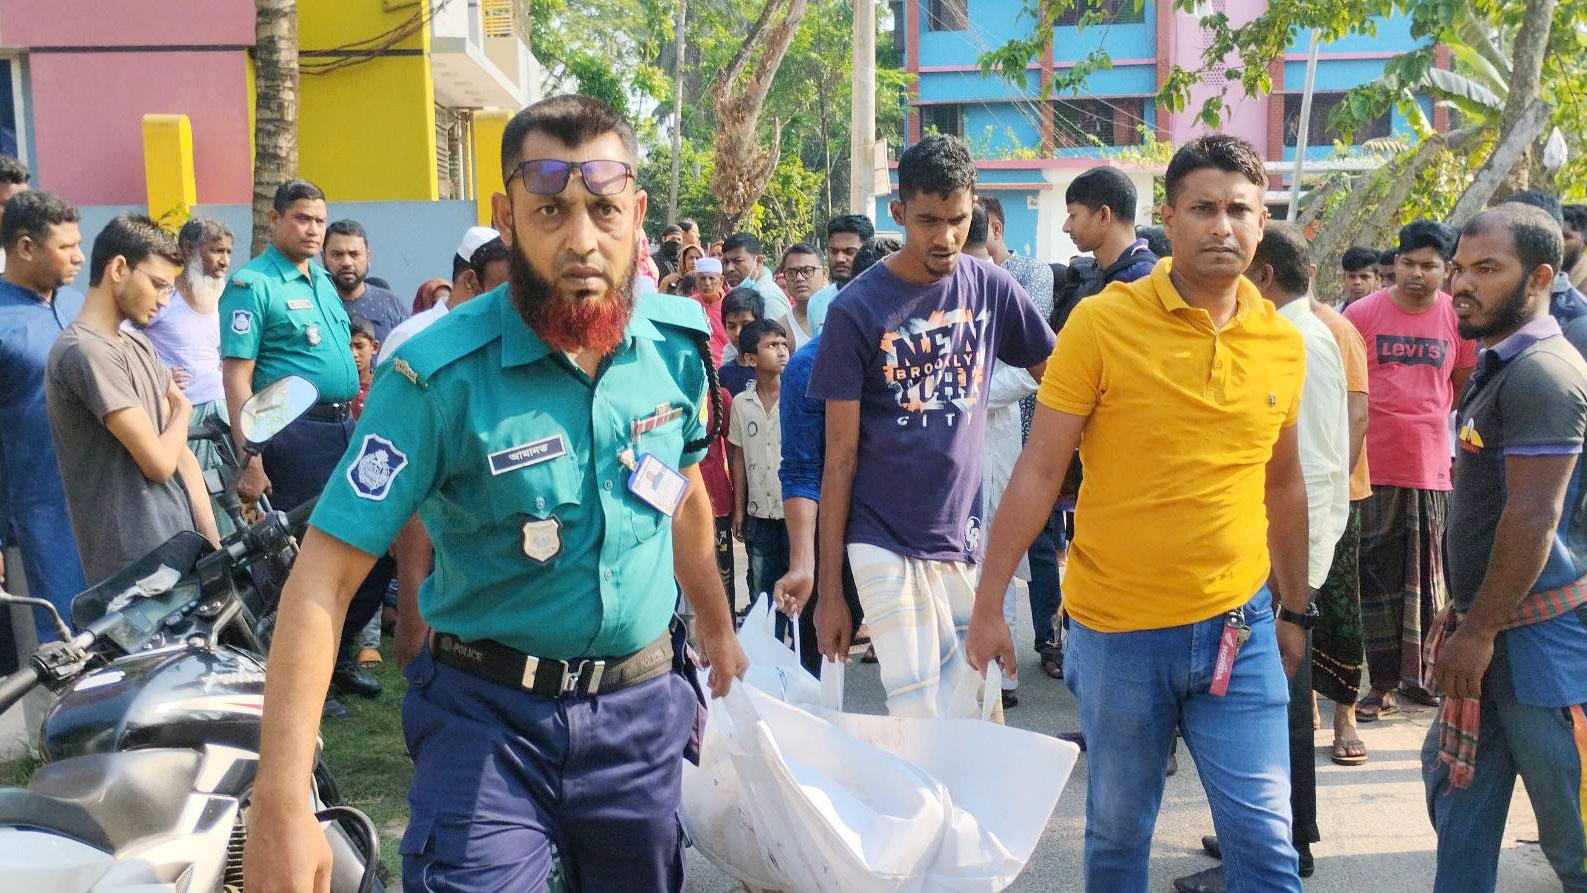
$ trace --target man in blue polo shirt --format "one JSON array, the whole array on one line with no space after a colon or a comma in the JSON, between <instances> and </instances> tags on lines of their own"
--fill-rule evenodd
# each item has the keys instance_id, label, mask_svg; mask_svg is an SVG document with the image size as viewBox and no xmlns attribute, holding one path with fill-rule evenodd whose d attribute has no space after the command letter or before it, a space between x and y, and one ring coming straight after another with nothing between
<instances>
[{"instance_id":1,"label":"man in blue polo shirt","mask_svg":"<svg viewBox=\"0 0 1587 893\"><path fill-rule=\"evenodd\" d=\"M0 235L6 254L4 278L0 280L0 478L6 511L0 514L0 532L20 549L30 595L48 600L67 618L72 597L87 587L70 522L46 408L43 385L45 365L53 343L82 310L84 295L67 287L84 261L76 207L47 192L24 191L7 200ZM42 613L34 613L39 642L56 639L53 623Z\"/></svg>"}]
</instances>

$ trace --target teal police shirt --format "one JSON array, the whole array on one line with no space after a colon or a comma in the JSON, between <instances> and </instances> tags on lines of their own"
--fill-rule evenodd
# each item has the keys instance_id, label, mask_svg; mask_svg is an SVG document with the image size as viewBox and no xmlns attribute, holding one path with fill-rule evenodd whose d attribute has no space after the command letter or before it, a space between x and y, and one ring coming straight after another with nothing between
<instances>
[{"instance_id":1,"label":"teal police shirt","mask_svg":"<svg viewBox=\"0 0 1587 893\"><path fill-rule=\"evenodd\" d=\"M321 401L333 402L349 400L358 394L358 376L350 345L350 322L330 277L323 268L311 263L306 275L272 244L234 274L219 302L222 357L256 361L252 382L256 391L288 375L299 375L317 386Z\"/></svg>"},{"instance_id":2,"label":"teal police shirt","mask_svg":"<svg viewBox=\"0 0 1587 893\"><path fill-rule=\"evenodd\" d=\"M670 518L629 491L630 462L650 452L677 470L700 462L706 450L685 452L684 443L704 438L706 376L693 335L710 331L698 303L653 293L638 299L624 339L593 380L524 324L504 285L449 312L379 367L348 453L332 476L311 518L313 526L373 556L385 553L406 520L417 510L435 545L435 568L419 595L421 613L430 626L468 641L490 639L539 657L620 656L636 651L663 634L676 604Z\"/></svg>"}]
</instances>

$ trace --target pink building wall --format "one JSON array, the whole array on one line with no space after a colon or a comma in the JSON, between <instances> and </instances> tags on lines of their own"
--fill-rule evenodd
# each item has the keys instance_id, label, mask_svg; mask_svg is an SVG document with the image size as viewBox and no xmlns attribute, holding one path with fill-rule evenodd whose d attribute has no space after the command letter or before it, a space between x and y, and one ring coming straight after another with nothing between
<instances>
[{"instance_id":1,"label":"pink building wall","mask_svg":"<svg viewBox=\"0 0 1587 893\"><path fill-rule=\"evenodd\" d=\"M24 103L35 154L31 160L38 185L80 204L142 204L145 199L141 120L145 113L188 114L193 130L198 199L202 204L249 202L251 195L246 49L253 44L253 3L243 0L0 0L0 47L25 51L28 71Z\"/></svg>"},{"instance_id":2,"label":"pink building wall","mask_svg":"<svg viewBox=\"0 0 1587 893\"><path fill-rule=\"evenodd\" d=\"M1262 157L1266 157L1269 140L1267 110L1268 98L1249 99L1237 82L1231 86L1226 100L1229 107L1223 118L1221 130L1241 137L1252 143ZM1176 12L1172 17L1170 40L1172 62L1188 70L1199 70L1206 37L1201 31L1198 15ZM1207 99L1218 94L1222 85L1216 80L1205 80L1192 88L1190 100L1184 111L1167 115L1170 139L1177 144L1206 131L1206 127L1195 122L1196 114ZM1266 0L1210 0L1209 5L1213 10L1226 12L1233 26L1245 25L1266 10Z\"/></svg>"}]
</instances>

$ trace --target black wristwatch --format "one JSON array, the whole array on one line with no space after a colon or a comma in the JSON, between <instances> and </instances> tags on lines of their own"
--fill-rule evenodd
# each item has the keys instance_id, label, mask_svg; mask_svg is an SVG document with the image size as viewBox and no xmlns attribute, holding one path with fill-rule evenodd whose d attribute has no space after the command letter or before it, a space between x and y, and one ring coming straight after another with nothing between
<instances>
[{"instance_id":1,"label":"black wristwatch","mask_svg":"<svg viewBox=\"0 0 1587 893\"><path fill-rule=\"evenodd\" d=\"M1319 615L1313 605L1306 613L1299 613L1292 611L1286 607L1281 606L1277 614L1278 619L1295 625L1306 630L1312 629Z\"/></svg>"}]
</instances>

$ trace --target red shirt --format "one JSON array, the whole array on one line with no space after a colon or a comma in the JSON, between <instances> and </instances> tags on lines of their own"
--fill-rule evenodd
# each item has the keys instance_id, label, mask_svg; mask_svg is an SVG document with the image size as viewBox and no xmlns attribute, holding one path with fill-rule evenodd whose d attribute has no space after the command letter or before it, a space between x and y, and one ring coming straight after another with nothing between
<instances>
[{"instance_id":1,"label":"red shirt","mask_svg":"<svg viewBox=\"0 0 1587 893\"><path fill-rule=\"evenodd\" d=\"M1454 400L1453 375L1460 370L1471 370L1476 364L1476 344L1458 335L1458 323L1449 295L1440 291L1432 307L1420 313L1409 313L1395 304L1386 288L1350 304L1343 314L1358 329L1367 346L1369 387L1369 421L1366 443L1372 485L1441 491L1451 491L1451 442L1449 417Z\"/></svg>"},{"instance_id":2,"label":"red shirt","mask_svg":"<svg viewBox=\"0 0 1587 893\"><path fill-rule=\"evenodd\" d=\"M702 294L696 293L691 297L700 304L705 314L711 329L709 341L714 366L720 367L723 361L723 354L729 340L722 317L721 307L722 301L720 297L714 302L707 301Z\"/></svg>"},{"instance_id":3,"label":"red shirt","mask_svg":"<svg viewBox=\"0 0 1587 893\"><path fill-rule=\"evenodd\" d=\"M719 434L710 444L706 455L700 464L701 474L710 499L715 517L730 517L733 509L733 493L727 460L725 431L727 431L732 397L724 388L718 388L722 399L723 418ZM725 344L725 331L723 337Z\"/></svg>"}]
</instances>

